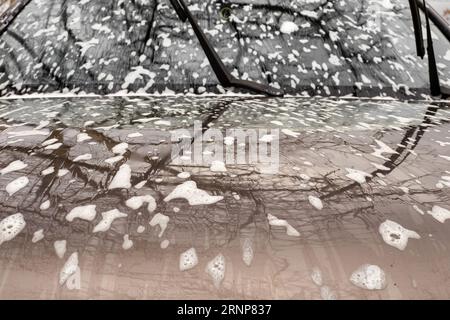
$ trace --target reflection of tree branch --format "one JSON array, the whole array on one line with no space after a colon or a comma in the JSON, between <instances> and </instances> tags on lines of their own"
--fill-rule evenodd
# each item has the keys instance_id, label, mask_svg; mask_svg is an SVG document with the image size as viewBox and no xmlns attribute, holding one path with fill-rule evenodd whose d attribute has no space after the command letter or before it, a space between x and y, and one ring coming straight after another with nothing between
<instances>
[{"instance_id":1,"label":"reflection of tree branch","mask_svg":"<svg viewBox=\"0 0 450 320\"><path fill-rule=\"evenodd\" d=\"M375 178L377 174L382 173L380 174L386 175L390 174L393 170L399 166L407 159L410 154L410 151L414 150L424 135L425 130L432 121L433 116L435 116L438 110L444 106L444 104L436 104L434 103L428 107L424 118L421 124L414 126L407 130L403 138L396 149L396 154L391 155L389 160L382 164L389 169L384 170L380 169L371 172L371 177L367 178L368 183ZM360 186L360 183L354 182L344 187L321 196L320 198L323 199L329 198ZM417 134L410 149L408 149L409 143L405 143L417 132Z\"/></svg>"}]
</instances>

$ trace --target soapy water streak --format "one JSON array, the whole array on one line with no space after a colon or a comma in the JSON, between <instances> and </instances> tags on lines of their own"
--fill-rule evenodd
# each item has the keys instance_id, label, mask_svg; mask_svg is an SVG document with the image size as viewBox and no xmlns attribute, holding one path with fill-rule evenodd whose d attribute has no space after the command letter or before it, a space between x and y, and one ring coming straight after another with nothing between
<instances>
[{"instance_id":1,"label":"soapy water streak","mask_svg":"<svg viewBox=\"0 0 450 320\"><path fill-rule=\"evenodd\" d=\"M171 132L171 142L179 142L172 147L171 165L194 166L217 166L217 164L223 164L223 170L226 170L225 165L255 165L263 174L277 174L279 170L279 129L248 129L230 128L225 131L225 138L222 130L213 128L203 129L201 121L195 121L193 131L186 129L178 129Z\"/></svg>"}]
</instances>

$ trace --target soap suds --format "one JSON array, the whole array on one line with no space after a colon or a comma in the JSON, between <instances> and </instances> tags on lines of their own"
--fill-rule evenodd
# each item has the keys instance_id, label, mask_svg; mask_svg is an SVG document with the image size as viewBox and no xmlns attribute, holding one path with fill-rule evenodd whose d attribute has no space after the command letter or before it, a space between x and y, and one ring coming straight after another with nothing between
<instances>
[{"instance_id":1,"label":"soap suds","mask_svg":"<svg viewBox=\"0 0 450 320\"><path fill-rule=\"evenodd\" d=\"M111 226L111 225L115 219L127 217L127 214L123 213L116 209L114 209L109 211L100 213L102 214L102 220L94 227L93 231L94 233L99 232L105 232L109 230Z\"/></svg>"},{"instance_id":2,"label":"soap suds","mask_svg":"<svg viewBox=\"0 0 450 320\"><path fill-rule=\"evenodd\" d=\"M416 239L421 239L420 235L414 231L404 228L396 222L389 220L384 221L379 227L379 232L384 240L387 244L396 248L400 250L404 250L406 248L409 238Z\"/></svg>"},{"instance_id":3,"label":"soap suds","mask_svg":"<svg viewBox=\"0 0 450 320\"><path fill-rule=\"evenodd\" d=\"M285 220L279 219L276 217L270 214L267 215L270 227L271 226L285 227L286 229L286 233L288 236L299 237L300 235L300 233L294 228Z\"/></svg>"},{"instance_id":4,"label":"soap suds","mask_svg":"<svg viewBox=\"0 0 450 320\"><path fill-rule=\"evenodd\" d=\"M194 268L198 263L198 257L195 248L191 248L181 254L180 253L179 267L180 271L185 271Z\"/></svg>"},{"instance_id":5,"label":"soap suds","mask_svg":"<svg viewBox=\"0 0 450 320\"><path fill-rule=\"evenodd\" d=\"M163 234L167 227L168 223L170 219L169 217L160 213L156 213L158 214L155 214L149 223L152 227L159 225L161 230L158 236L158 237L162 237Z\"/></svg>"},{"instance_id":6,"label":"soap suds","mask_svg":"<svg viewBox=\"0 0 450 320\"><path fill-rule=\"evenodd\" d=\"M56 255L61 259L63 258L66 252L67 242L66 240L56 240L53 245L55 250Z\"/></svg>"},{"instance_id":7,"label":"soap suds","mask_svg":"<svg viewBox=\"0 0 450 320\"><path fill-rule=\"evenodd\" d=\"M320 198L313 196L309 195L311 196L308 196L308 201L309 199L310 204L318 210L322 210L323 208L323 204Z\"/></svg>"},{"instance_id":8,"label":"soap suds","mask_svg":"<svg viewBox=\"0 0 450 320\"><path fill-rule=\"evenodd\" d=\"M174 199L182 198L188 200L189 204L194 206L197 205L206 205L213 204L223 199L223 196L213 196L209 195L206 191L199 189L194 181L186 181L180 185L175 188L163 201L168 202Z\"/></svg>"},{"instance_id":9,"label":"soap suds","mask_svg":"<svg viewBox=\"0 0 450 320\"><path fill-rule=\"evenodd\" d=\"M136 210L140 208L144 203L148 203L147 209L149 213L151 213L155 211L157 206L156 201L151 195L146 195L144 196L135 196L127 200L125 204L130 208L134 210Z\"/></svg>"},{"instance_id":10,"label":"soap suds","mask_svg":"<svg viewBox=\"0 0 450 320\"><path fill-rule=\"evenodd\" d=\"M7 217L0 221L0 245L4 242L9 241L13 239L25 228L26 224L26 223L21 213L17 213Z\"/></svg>"},{"instance_id":11,"label":"soap suds","mask_svg":"<svg viewBox=\"0 0 450 320\"><path fill-rule=\"evenodd\" d=\"M131 181L130 183L131 175L131 169L129 165L125 164L123 164L119 169L118 171L112 180L108 188L110 190L115 189L122 188L126 189L131 188Z\"/></svg>"},{"instance_id":12,"label":"soap suds","mask_svg":"<svg viewBox=\"0 0 450 320\"><path fill-rule=\"evenodd\" d=\"M0 174L2 175L7 174L12 172L21 170L27 167L27 164L20 160L16 160L7 165L6 167L0 170Z\"/></svg>"},{"instance_id":13,"label":"soap suds","mask_svg":"<svg viewBox=\"0 0 450 320\"><path fill-rule=\"evenodd\" d=\"M44 230L42 229L40 229L35 232L34 233L32 239L32 243L36 243L43 239L44 237Z\"/></svg>"},{"instance_id":14,"label":"soap suds","mask_svg":"<svg viewBox=\"0 0 450 320\"><path fill-rule=\"evenodd\" d=\"M216 288L219 288L221 283L225 276L225 269L226 265L225 258L222 254L219 254L207 264L206 269L206 271L210 277L211 277Z\"/></svg>"},{"instance_id":15,"label":"soap suds","mask_svg":"<svg viewBox=\"0 0 450 320\"><path fill-rule=\"evenodd\" d=\"M383 290L386 286L386 276L384 271L380 267L376 265L365 264L356 269L352 274L350 278L351 283L360 288L370 290Z\"/></svg>"},{"instance_id":16,"label":"soap suds","mask_svg":"<svg viewBox=\"0 0 450 320\"><path fill-rule=\"evenodd\" d=\"M72 222L75 218L84 219L82 220L92 221L95 219L96 213L96 205L87 205L85 206L81 206L73 208L66 217L66 221Z\"/></svg>"},{"instance_id":17,"label":"soap suds","mask_svg":"<svg viewBox=\"0 0 450 320\"><path fill-rule=\"evenodd\" d=\"M26 177L19 177L8 184L5 189L9 195L10 196L14 195L14 194L22 189L29 184L29 179Z\"/></svg>"},{"instance_id":18,"label":"soap suds","mask_svg":"<svg viewBox=\"0 0 450 320\"><path fill-rule=\"evenodd\" d=\"M431 211L428 211L428 215L429 213L433 218L442 223L446 223L444 222L448 219L450 219L450 210L444 208L436 205L434 206L433 206Z\"/></svg>"}]
</instances>

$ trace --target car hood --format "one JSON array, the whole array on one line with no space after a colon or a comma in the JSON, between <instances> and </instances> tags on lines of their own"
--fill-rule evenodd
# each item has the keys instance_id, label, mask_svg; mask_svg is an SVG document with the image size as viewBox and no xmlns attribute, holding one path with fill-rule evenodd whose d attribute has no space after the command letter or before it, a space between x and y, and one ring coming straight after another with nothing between
<instances>
[{"instance_id":1,"label":"car hood","mask_svg":"<svg viewBox=\"0 0 450 320\"><path fill-rule=\"evenodd\" d=\"M169 97L45 98L0 100L0 167L5 168L14 161L21 160L27 167L0 176L0 219L21 211L27 224L14 241L2 244L3 258L12 261L10 265L23 266L27 260L47 281L58 275L51 262L43 262L43 256L54 261L53 242L64 238L70 244L68 251L78 253L82 272L112 277L116 284L115 290L93 291L82 285L82 291L60 293L62 297L120 297L122 291L135 298L142 293L140 284L130 279L145 279L169 289L145 293L146 298L166 297L217 298L225 294L209 287L208 274L185 275L163 264L178 266L179 253L194 246L203 260L223 252L227 262L227 276L221 285L227 297L274 298L302 297L301 292L315 289L314 283L303 277L294 277L300 270L308 272L316 265L326 272L338 295L345 298L374 298L379 296L357 290L346 280L354 269L363 263L375 263L383 267L399 287L379 293L382 297L414 298L427 296L427 292L448 292L447 271L428 273L434 263L448 258L445 254L450 239L446 226L427 213L449 210L449 104L437 102L405 102L394 100L371 100L238 97ZM254 130L257 145L277 146L268 161L255 159L233 164L225 159L231 129ZM74 208L93 205L101 213L116 209L128 216L116 221L107 233L92 231L102 218L66 220ZM200 154L194 148L188 150L196 155L211 155L210 144L217 141L222 132L224 156L223 162L182 162L172 151L182 142L192 147L201 137ZM386 244L378 229L385 220L393 221L419 234L421 239L411 239L404 252ZM250 238L256 262L249 269L240 262L242 243ZM136 208L129 202L130 198L149 195L154 198L156 209ZM12 181L25 176L29 182L12 195L7 187ZM45 229L45 239L41 245L32 244L29 239L40 228ZM422 290L413 290L410 278L404 276L406 270L422 281ZM167 216L166 226L155 227L155 213ZM125 236L133 241L135 250L125 254ZM189 190L177 198L172 192L182 185ZM13 287L3 286L0 294L11 297ZM174 289L180 281L191 284L179 290ZM286 234L286 223L297 231ZM31 286L26 292L31 298L36 292ZM216 129L215 136L207 135L209 129ZM195 189L204 192L198 201ZM105 269L96 268L99 258ZM34 287L51 286L46 282ZM25 249L31 256L19 253ZM112 276L107 269L115 270Z\"/></svg>"}]
</instances>

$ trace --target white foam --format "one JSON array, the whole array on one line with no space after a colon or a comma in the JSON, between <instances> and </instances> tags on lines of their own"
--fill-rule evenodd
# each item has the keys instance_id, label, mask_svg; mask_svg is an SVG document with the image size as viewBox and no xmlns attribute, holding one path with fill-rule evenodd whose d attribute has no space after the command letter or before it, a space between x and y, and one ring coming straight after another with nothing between
<instances>
[{"instance_id":1,"label":"white foam","mask_svg":"<svg viewBox=\"0 0 450 320\"><path fill-rule=\"evenodd\" d=\"M93 139L86 133L79 133L77 136L77 142L80 143L85 141Z\"/></svg>"},{"instance_id":2,"label":"white foam","mask_svg":"<svg viewBox=\"0 0 450 320\"><path fill-rule=\"evenodd\" d=\"M133 245L133 241L129 239L129 235L127 234L125 234L123 238L123 242L122 247L124 250L129 250Z\"/></svg>"},{"instance_id":3,"label":"white foam","mask_svg":"<svg viewBox=\"0 0 450 320\"><path fill-rule=\"evenodd\" d=\"M44 230L42 229L40 229L35 232L34 232L32 240L32 243L36 243L43 239L44 237Z\"/></svg>"},{"instance_id":4,"label":"white foam","mask_svg":"<svg viewBox=\"0 0 450 320\"><path fill-rule=\"evenodd\" d=\"M66 217L66 221L72 222L75 218L84 219L82 220L92 221L95 219L96 213L96 205L87 205L85 206L81 206L73 208Z\"/></svg>"},{"instance_id":5,"label":"white foam","mask_svg":"<svg viewBox=\"0 0 450 320\"><path fill-rule=\"evenodd\" d=\"M133 188L140 189L145 185L147 181L145 180L144 180L140 182L134 186L135 187Z\"/></svg>"},{"instance_id":6,"label":"white foam","mask_svg":"<svg viewBox=\"0 0 450 320\"><path fill-rule=\"evenodd\" d=\"M49 209L50 205L50 200L47 200L42 203L41 204L39 208L40 210L44 211L48 209Z\"/></svg>"},{"instance_id":7,"label":"white foam","mask_svg":"<svg viewBox=\"0 0 450 320\"><path fill-rule=\"evenodd\" d=\"M209 262L206 267L206 271L210 277L211 277L216 288L219 288L221 283L225 276L225 272L226 264L225 257L221 254L219 254Z\"/></svg>"},{"instance_id":8,"label":"white foam","mask_svg":"<svg viewBox=\"0 0 450 320\"><path fill-rule=\"evenodd\" d=\"M92 159L92 155L90 154L82 154L84 155L80 155L76 157L73 161L73 162L77 162L82 161L90 160Z\"/></svg>"},{"instance_id":9,"label":"white foam","mask_svg":"<svg viewBox=\"0 0 450 320\"><path fill-rule=\"evenodd\" d=\"M173 199L183 198L187 200L190 205L206 205L213 204L223 199L223 196L213 196L209 195L206 191L199 189L194 181L186 181L180 185L175 188L163 201L167 202Z\"/></svg>"},{"instance_id":10,"label":"white foam","mask_svg":"<svg viewBox=\"0 0 450 320\"><path fill-rule=\"evenodd\" d=\"M191 248L181 254L180 253L179 266L180 271L183 271L188 270L194 268L198 263L198 257L195 248Z\"/></svg>"},{"instance_id":11,"label":"white foam","mask_svg":"<svg viewBox=\"0 0 450 320\"><path fill-rule=\"evenodd\" d=\"M144 136L140 133L138 132L137 132L129 134L126 136L129 138L136 138Z\"/></svg>"},{"instance_id":12,"label":"white foam","mask_svg":"<svg viewBox=\"0 0 450 320\"><path fill-rule=\"evenodd\" d=\"M57 176L59 177L63 177L65 175L70 172L69 170L65 169L59 169L58 172Z\"/></svg>"},{"instance_id":13,"label":"white foam","mask_svg":"<svg viewBox=\"0 0 450 320\"><path fill-rule=\"evenodd\" d=\"M166 239L164 240L160 243L160 245L161 249L165 249L170 245L170 241Z\"/></svg>"},{"instance_id":14,"label":"white foam","mask_svg":"<svg viewBox=\"0 0 450 320\"><path fill-rule=\"evenodd\" d=\"M11 196L22 189L23 188L28 185L29 181L30 180L26 177L19 177L8 184L5 189L7 189L6 190L10 197Z\"/></svg>"},{"instance_id":15,"label":"white foam","mask_svg":"<svg viewBox=\"0 0 450 320\"><path fill-rule=\"evenodd\" d=\"M128 144L126 143L119 143L112 148L112 152L115 154L117 154L122 155L126 153L128 148Z\"/></svg>"},{"instance_id":16,"label":"white foam","mask_svg":"<svg viewBox=\"0 0 450 320\"><path fill-rule=\"evenodd\" d=\"M64 256L66 252L67 242L66 240L56 240L53 245L55 250L55 252L60 259L62 259Z\"/></svg>"},{"instance_id":17,"label":"white foam","mask_svg":"<svg viewBox=\"0 0 450 320\"><path fill-rule=\"evenodd\" d=\"M273 226L284 227L286 228L286 233L288 236L299 237L300 235L300 233L294 228L285 220L279 219L276 217L270 214L267 215L267 216L269 223L269 225Z\"/></svg>"},{"instance_id":18,"label":"white foam","mask_svg":"<svg viewBox=\"0 0 450 320\"><path fill-rule=\"evenodd\" d=\"M428 211L428 215L429 214L434 217L433 218L442 223L446 223L444 222L448 219L450 219L450 210L443 208L439 206L435 205L436 206L433 206L431 211Z\"/></svg>"},{"instance_id":19,"label":"white foam","mask_svg":"<svg viewBox=\"0 0 450 320\"><path fill-rule=\"evenodd\" d=\"M127 214L123 213L116 209L114 209L109 211L101 213L102 217L102 220L94 227L93 231L94 233L99 232L105 232L110 229L111 225L115 219L127 217Z\"/></svg>"},{"instance_id":20,"label":"white foam","mask_svg":"<svg viewBox=\"0 0 450 320\"><path fill-rule=\"evenodd\" d=\"M108 188L108 189L112 190L113 189L124 188L126 189L131 188L131 181L130 183L131 175L131 169L129 165L125 164L123 164L119 169L118 171L112 180Z\"/></svg>"},{"instance_id":21,"label":"white foam","mask_svg":"<svg viewBox=\"0 0 450 320\"><path fill-rule=\"evenodd\" d=\"M384 240L387 244L396 248L400 250L404 250L406 248L409 238L416 239L421 239L420 235L414 231L404 228L396 222L389 220L384 221L379 227L379 232Z\"/></svg>"},{"instance_id":22,"label":"white foam","mask_svg":"<svg viewBox=\"0 0 450 320\"><path fill-rule=\"evenodd\" d=\"M210 171L215 172L226 172L227 170L225 166L224 162L220 161L212 161L211 165L210 166Z\"/></svg>"},{"instance_id":23,"label":"white foam","mask_svg":"<svg viewBox=\"0 0 450 320\"><path fill-rule=\"evenodd\" d=\"M349 168L346 168L348 174L345 176L361 184L365 183L367 177L372 177L371 175L363 171L358 170Z\"/></svg>"},{"instance_id":24,"label":"white foam","mask_svg":"<svg viewBox=\"0 0 450 320\"><path fill-rule=\"evenodd\" d=\"M17 160L10 163L4 168L0 170L0 174L2 175L16 171L22 170L23 169L27 167L27 164L20 160Z\"/></svg>"},{"instance_id":25,"label":"white foam","mask_svg":"<svg viewBox=\"0 0 450 320\"><path fill-rule=\"evenodd\" d=\"M62 143L56 143L49 145L44 148L46 150L55 150L61 147L62 145Z\"/></svg>"},{"instance_id":26,"label":"white foam","mask_svg":"<svg viewBox=\"0 0 450 320\"><path fill-rule=\"evenodd\" d=\"M286 34L290 34L295 32L299 30L299 28L294 22L290 21L285 21L281 24L280 28L280 32Z\"/></svg>"},{"instance_id":27,"label":"white foam","mask_svg":"<svg viewBox=\"0 0 450 320\"><path fill-rule=\"evenodd\" d=\"M376 265L364 264L352 273L350 280L354 285L363 289L372 290L383 290L386 286L386 278L385 273L380 267Z\"/></svg>"},{"instance_id":28,"label":"white foam","mask_svg":"<svg viewBox=\"0 0 450 320\"><path fill-rule=\"evenodd\" d=\"M191 176L189 172L182 172L180 173L176 176L182 179L187 179L191 177L189 176Z\"/></svg>"},{"instance_id":29,"label":"white foam","mask_svg":"<svg viewBox=\"0 0 450 320\"><path fill-rule=\"evenodd\" d=\"M148 203L147 209L149 213L151 213L155 210L157 206L156 201L151 195L146 195L142 196L135 196L131 198L126 201L126 205L130 208L134 210L136 210L140 208L144 203Z\"/></svg>"},{"instance_id":30,"label":"white foam","mask_svg":"<svg viewBox=\"0 0 450 320\"><path fill-rule=\"evenodd\" d=\"M308 201L309 199L310 204L318 210L322 210L323 208L323 204L320 198L313 196L309 195L311 196L308 196Z\"/></svg>"},{"instance_id":31,"label":"white foam","mask_svg":"<svg viewBox=\"0 0 450 320\"><path fill-rule=\"evenodd\" d=\"M167 227L168 223L170 219L169 217L160 213L156 213L158 214L155 214L149 223L152 227L159 225L161 230L158 236L159 237L161 237Z\"/></svg>"},{"instance_id":32,"label":"white foam","mask_svg":"<svg viewBox=\"0 0 450 320\"><path fill-rule=\"evenodd\" d=\"M17 213L7 217L0 221L0 245L4 242L9 241L16 237L24 228L26 225L26 223L21 213Z\"/></svg>"},{"instance_id":33,"label":"white foam","mask_svg":"<svg viewBox=\"0 0 450 320\"><path fill-rule=\"evenodd\" d=\"M54 173L55 170L54 167L50 167L46 169L44 169L41 173L41 175L45 176L50 174Z\"/></svg>"},{"instance_id":34,"label":"white foam","mask_svg":"<svg viewBox=\"0 0 450 320\"><path fill-rule=\"evenodd\" d=\"M248 266L250 266L252 262L254 257L253 244L251 239L247 238L245 239L244 240L242 246L242 259L244 263Z\"/></svg>"},{"instance_id":35,"label":"white foam","mask_svg":"<svg viewBox=\"0 0 450 320\"><path fill-rule=\"evenodd\" d=\"M75 252L70 255L70 256L65 263L63 267L60 272L59 279L59 284L62 285L68 280L68 278L76 272L78 268L78 254L79 253Z\"/></svg>"},{"instance_id":36,"label":"white foam","mask_svg":"<svg viewBox=\"0 0 450 320\"><path fill-rule=\"evenodd\" d=\"M106 163L113 165L113 164L118 162L122 160L124 157L121 155L113 157L112 157L105 160Z\"/></svg>"}]
</instances>

